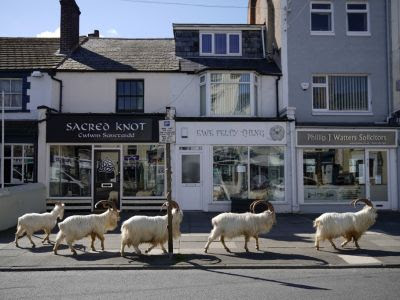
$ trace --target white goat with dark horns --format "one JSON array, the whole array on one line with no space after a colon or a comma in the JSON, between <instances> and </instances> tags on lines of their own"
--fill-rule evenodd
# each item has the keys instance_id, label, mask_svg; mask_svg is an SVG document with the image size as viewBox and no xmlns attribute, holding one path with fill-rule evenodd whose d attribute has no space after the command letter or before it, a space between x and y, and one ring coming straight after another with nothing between
<instances>
[{"instance_id":1,"label":"white goat with dark horns","mask_svg":"<svg viewBox=\"0 0 400 300\"><path fill-rule=\"evenodd\" d=\"M45 230L44 231L46 235L42 242L43 243L47 240L50 244L49 236L52 230L57 223L57 219L62 220L64 213L64 203L57 202L51 212L46 212L41 214L37 213L28 213L18 218L17 229L15 236L15 243L18 248L18 239L22 237L25 232L33 247L35 247L35 245L31 238L34 232L41 230Z\"/></svg>"},{"instance_id":2,"label":"white goat with dark horns","mask_svg":"<svg viewBox=\"0 0 400 300\"><path fill-rule=\"evenodd\" d=\"M273 205L269 201L263 200L255 200L250 206L251 212L241 213L222 213L213 218L212 221L213 228L208 238L208 241L203 252L207 253L209 246L216 238L220 237L220 241L227 252L231 252L225 243L225 238L231 239L240 236L245 236L245 244L244 249L249 252L248 246L247 245L250 237L254 237L256 242L256 249L259 250L259 246L258 235L264 233L268 233L276 222L276 217ZM260 213L255 213L255 208L258 204L262 204L266 205L266 210Z\"/></svg>"},{"instance_id":3,"label":"white goat with dark horns","mask_svg":"<svg viewBox=\"0 0 400 300\"><path fill-rule=\"evenodd\" d=\"M124 222L121 227L121 248L120 250L121 256L125 256L124 250L126 245L127 247L133 246L137 254L140 256L141 252L138 246L143 243L148 243L152 245L144 252L148 253L159 244L164 253L168 253L167 252L164 246L168 239L168 215L164 216L156 216L152 217L146 216L134 216ZM172 211L172 234L174 239L178 238L181 234L180 227L183 217L183 213L179 206L175 201L171 201ZM165 202L162 206L162 208L168 206L168 202Z\"/></svg>"},{"instance_id":4,"label":"white goat with dark horns","mask_svg":"<svg viewBox=\"0 0 400 300\"><path fill-rule=\"evenodd\" d=\"M71 216L67 218L62 222L58 224L60 230L57 235L55 244L53 250L55 254L57 254L57 250L61 242L65 239L69 247L75 256L77 254L76 250L73 248L72 243L77 240L79 240L90 235L91 237L91 249L95 252L94 244L95 238L98 237L101 242L101 247L104 252L104 234L108 231L114 230L117 226L120 218L119 215L120 212L113 201L103 200L96 203L96 208L100 204L107 209L103 214L93 214L81 216L77 215Z\"/></svg>"},{"instance_id":5,"label":"white goat with dark horns","mask_svg":"<svg viewBox=\"0 0 400 300\"><path fill-rule=\"evenodd\" d=\"M341 236L345 237L345 241L340 245L343 247L352 240L354 241L356 247L360 249L358 242L361 236L374 224L377 217L377 211L370 200L366 199L354 199L351 203L355 207L357 203L362 202L366 204L363 209L357 212L335 213L325 213L315 219L313 225L316 229L315 240L315 246L318 251L319 249L319 242L327 239L336 250L337 248L332 240Z\"/></svg>"}]
</instances>

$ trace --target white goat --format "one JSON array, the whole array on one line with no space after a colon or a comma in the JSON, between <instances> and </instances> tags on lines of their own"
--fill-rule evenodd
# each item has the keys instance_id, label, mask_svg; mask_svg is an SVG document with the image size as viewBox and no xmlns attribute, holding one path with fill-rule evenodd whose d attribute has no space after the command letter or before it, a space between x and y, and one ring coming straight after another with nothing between
<instances>
[{"instance_id":1,"label":"white goat","mask_svg":"<svg viewBox=\"0 0 400 300\"><path fill-rule=\"evenodd\" d=\"M143 243L148 243L152 245L144 252L148 253L159 244L164 253L168 253L164 247L164 245L168 239L168 215L164 216L156 216L152 217L146 216L134 216L124 222L121 228L121 256L124 256L124 250L125 246L133 246L137 254L140 256L141 252L138 246ZM180 236L180 227L183 217L182 211L179 206L175 201L172 201L172 233L174 240ZM169 202L165 202L161 207L167 206Z\"/></svg>"},{"instance_id":2,"label":"white goat","mask_svg":"<svg viewBox=\"0 0 400 300\"><path fill-rule=\"evenodd\" d=\"M104 208L108 208L103 214L94 214L82 216L76 215L68 217L62 222L58 224L60 230L57 235L55 244L53 250L56 255L57 253L57 249L64 238L74 255L78 254L74 248L73 249L72 243L77 240L79 240L90 235L91 237L91 249L95 252L94 243L96 236L100 239L103 252L104 250L104 235L107 231L114 230L117 226L120 217L119 216L120 211L116 207L114 201L102 200L97 203L95 207L99 204L102 204Z\"/></svg>"},{"instance_id":3,"label":"white goat","mask_svg":"<svg viewBox=\"0 0 400 300\"><path fill-rule=\"evenodd\" d=\"M366 204L363 209L357 212L335 213L325 213L315 219L313 225L316 229L315 240L315 246L318 251L319 249L319 242L327 239L336 250L337 248L333 242L332 239L342 236L346 239L341 245L343 247L353 239L356 247L360 249L358 242L360 238L368 229L368 228L374 224L377 216L377 210L374 208L372 203L367 199L356 199L351 202L355 207L358 202L363 202Z\"/></svg>"},{"instance_id":4,"label":"white goat","mask_svg":"<svg viewBox=\"0 0 400 300\"><path fill-rule=\"evenodd\" d=\"M240 213L222 213L213 218L212 221L213 228L208 238L208 241L205 247L204 252L206 253L212 241L219 237L222 244L227 252L231 252L225 243L225 238L229 239L240 236L245 236L245 247L246 252L250 252L247 246L250 237L254 237L256 241L256 249L259 250L259 246L258 235L262 233L268 233L272 227L276 222L276 218L274 208L270 202L263 200L256 200L249 206L252 212ZM265 204L267 208L263 213L255 213L255 207L261 203Z\"/></svg>"},{"instance_id":5,"label":"white goat","mask_svg":"<svg viewBox=\"0 0 400 300\"><path fill-rule=\"evenodd\" d=\"M43 243L47 240L50 244L49 236L52 230L55 226L57 222L57 218L62 219L64 214L64 203L57 202L51 212L46 212L41 214L37 213L31 213L25 214L18 218L17 230L15 236L15 243L18 248L18 239L22 237L25 232L32 245L32 247L36 247L31 237L33 233L40 230L44 230L46 236L41 243Z\"/></svg>"}]
</instances>

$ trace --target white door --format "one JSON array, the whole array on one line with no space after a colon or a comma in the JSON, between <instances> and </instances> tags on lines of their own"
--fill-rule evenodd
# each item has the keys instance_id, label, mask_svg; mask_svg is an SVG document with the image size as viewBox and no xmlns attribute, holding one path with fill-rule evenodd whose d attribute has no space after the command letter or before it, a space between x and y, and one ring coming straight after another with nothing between
<instances>
[{"instance_id":1,"label":"white door","mask_svg":"<svg viewBox=\"0 0 400 300\"><path fill-rule=\"evenodd\" d=\"M186 151L179 153L179 158L178 165L179 163L178 174L178 183L177 198L178 202L183 210L202 210L202 173L201 169L202 163L202 153L196 152Z\"/></svg>"},{"instance_id":2,"label":"white door","mask_svg":"<svg viewBox=\"0 0 400 300\"><path fill-rule=\"evenodd\" d=\"M367 193L368 197L373 203L377 208L384 209L390 209L389 192L389 167L388 162L389 154L387 150L381 149L374 150L367 150L366 159L367 164L366 165L367 170L366 175L366 179L369 184L367 186Z\"/></svg>"}]
</instances>

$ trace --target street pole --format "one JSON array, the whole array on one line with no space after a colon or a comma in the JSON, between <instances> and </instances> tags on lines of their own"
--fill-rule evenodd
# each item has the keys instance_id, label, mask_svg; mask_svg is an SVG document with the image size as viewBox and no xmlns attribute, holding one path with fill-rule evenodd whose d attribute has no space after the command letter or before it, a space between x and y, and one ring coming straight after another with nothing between
<instances>
[{"instance_id":1,"label":"street pole","mask_svg":"<svg viewBox=\"0 0 400 300\"><path fill-rule=\"evenodd\" d=\"M4 126L5 117L4 114L4 109L5 93L3 89L2 94L2 120L1 125L2 129L1 134L2 137L1 142L1 180L1 187L3 193L4 191L4 139L5 141L4 134L5 131Z\"/></svg>"},{"instance_id":2,"label":"street pole","mask_svg":"<svg viewBox=\"0 0 400 300\"><path fill-rule=\"evenodd\" d=\"M173 248L172 227L172 208L171 204L172 197L171 192L171 166L170 143L166 143L166 152L167 184L167 198L168 204L167 208L168 216L168 249L169 257L172 258L173 254Z\"/></svg>"}]
</instances>

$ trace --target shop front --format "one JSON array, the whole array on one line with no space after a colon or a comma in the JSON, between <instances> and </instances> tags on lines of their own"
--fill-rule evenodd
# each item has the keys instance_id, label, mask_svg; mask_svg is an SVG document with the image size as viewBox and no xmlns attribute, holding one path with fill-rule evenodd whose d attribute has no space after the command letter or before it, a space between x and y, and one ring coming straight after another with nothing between
<instances>
[{"instance_id":1,"label":"shop front","mask_svg":"<svg viewBox=\"0 0 400 300\"><path fill-rule=\"evenodd\" d=\"M246 210L250 201L257 199L266 199L273 201L278 210L290 211L290 204L288 198L290 184L286 171L288 167L288 159L287 134L288 126L286 122L258 121L252 122L244 121L182 121L176 120L176 143L173 156L175 162L174 166L176 175L173 182L175 197L184 210L221 211L229 211L239 207Z\"/></svg>"},{"instance_id":2,"label":"shop front","mask_svg":"<svg viewBox=\"0 0 400 300\"><path fill-rule=\"evenodd\" d=\"M49 114L46 121L47 163L47 172L48 202L64 201L69 209L88 209L93 210L96 203L101 200L113 199L121 209L151 209L152 205L158 206L165 198L165 146L158 143L158 120L163 119L164 115L142 115L138 116L122 114L54 114Z\"/></svg>"},{"instance_id":3,"label":"shop front","mask_svg":"<svg viewBox=\"0 0 400 300\"><path fill-rule=\"evenodd\" d=\"M383 129L330 129L304 128L296 130L297 142L298 179L298 197L301 211L317 212L325 211L328 206L333 206L340 210L348 210L348 205L351 200L358 198L369 198L379 209L397 209L397 159L396 155L397 147L397 130Z\"/></svg>"}]
</instances>

